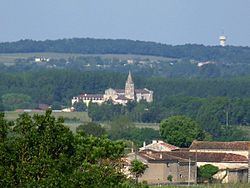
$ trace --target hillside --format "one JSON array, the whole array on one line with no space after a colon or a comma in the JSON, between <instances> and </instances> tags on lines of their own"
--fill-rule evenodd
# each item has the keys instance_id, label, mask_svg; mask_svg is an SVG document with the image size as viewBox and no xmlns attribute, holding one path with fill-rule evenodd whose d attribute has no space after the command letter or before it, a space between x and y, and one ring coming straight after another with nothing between
<instances>
[{"instance_id":1,"label":"hillside","mask_svg":"<svg viewBox=\"0 0 250 188\"><path fill-rule=\"evenodd\" d=\"M213 46L207 46L192 44L181 45L175 46L152 42L137 41L120 39L115 40L107 39L74 38L72 39L49 40L43 41L26 40L22 40L15 42L10 42L0 43L0 53L19 53L42 52L76 53L87 54L128 54L149 55L166 57L175 58L182 58L193 59L199 61L212 61L229 64L233 63L237 63L250 64L250 47L241 47L229 46L225 47Z\"/></svg>"}]
</instances>

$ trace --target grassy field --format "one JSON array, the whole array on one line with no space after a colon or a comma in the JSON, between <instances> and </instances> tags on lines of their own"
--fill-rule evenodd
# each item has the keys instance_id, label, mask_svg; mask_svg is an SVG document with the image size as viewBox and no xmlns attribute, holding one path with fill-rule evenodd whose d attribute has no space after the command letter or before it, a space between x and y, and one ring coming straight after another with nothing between
<instances>
[{"instance_id":1,"label":"grassy field","mask_svg":"<svg viewBox=\"0 0 250 188\"><path fill-rule=\"evenodd\" d=\"M110 59L111 58L117 58L122 60L126 60L131 58L134 59L140 59L159 60L166 60L164 61L172 60L171 58L161 57L145 55L141 55L121 54L85 54L65 53L51 53L43 52L45 53L40 52L42 53L12 53L0 54L0 63L14 63L16 59L24 59L36 57L41 57L53 59L67 59L71 57L77 57L81 56L90 57L98 57Z\"/></svg>"},{"instance_id":2,"label":"grassy field","mask_svg":"<svg viewBox=\"0 0 250 188\"><path fill-rule=\"evenodd\" d=\"M66 119L76 119L80 121L81 122L88 122L92 120L89 118L87 113L85 112L52 112L52 115L56 117L56 118L61 117L65 118ZM5 112L5 116L7 120L13 120L17 119L19 115L23 113L24 112L8 111L10 112ZM45 113L46 112L28 112L29 115L34 116L32 115L37 114L41 115Z\"/></svg>"},{"instance_id":3,"label":"grassy field","mask_svg":"<svg viewBox=\"0 0 250 188\"><path fill-rule=\"evenodd\" d=\"M161 124L157 123L137 123L136 121L135 126L138 128L151 128L157 130L159 130L159 125Z\"/></svg>"},{"instance_id":4,"label":"grassy field","mask_svg":"<svg viewBox=\"0 0 250 188\"><path fill-rule=\"evenodd\" d=\"M86 122L90 122L91 120L86 112L52 112L52 115L56 117L56 118L61 117L62 117L65 119L65 123L64 124L69 127L72 132L75 132L77 127L78 126L82 123ZM9 111L11 112L5 112L5 118L8 120L12 121L16 120L19 116L19 115L23 113L24 112ZM41 115L45 113L43 112L28 112L29 115L34 116L32 115L37 114ZM69 121L69 120L73 120L74 121Z\"/></svg>"},{"instance_id":5,"label":"grassy field","mask_svg":"<svg viewBox=\"0 0 250 188\"><path fill-rule=\"evenodd\" d=\"M9 54L0 54L0 63L14 63L16 59L24 59L36 57L42 57L56 59L67 59L71 57L74 57L81 56L81 54L76 54L58 53L13 53Z\"/></svg>"},{"instance_id":6,"label":"grassy field","mask_svg":"<svg viewBox=\"0 0 250 188\"><path fill-rule=\"evenodd\" d=\"M63 123L67 126L74 132L76 131L77 126L85 122L90 122L91 120L88 115L87 112L52 112L52 115L56 117L56 118L61 117L62 117L65 119L65 123ZM7 112L5 112L5 118L10 121L13 121L20 117L18 116L24 112L9 111ZM135 123L135 126L139 128L151 128L157 130L159 130L159 124L157 123ZM40 115L45 113L43 112L28 112L28 114L32 116L35 114L39 114ZM108 126L107 123L100 123L104 126Z\"/></svg>"}]
</instances>

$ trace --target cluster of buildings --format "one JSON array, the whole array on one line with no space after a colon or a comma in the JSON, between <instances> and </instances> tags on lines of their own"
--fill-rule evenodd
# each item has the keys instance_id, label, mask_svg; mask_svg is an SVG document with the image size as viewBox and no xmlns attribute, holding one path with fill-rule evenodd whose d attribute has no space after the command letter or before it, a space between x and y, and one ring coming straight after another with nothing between
<instances>
[{"instance_id":1,"label":"cluster of buildings","mask_svg":"<svg viewBox=\"0 0 250 188\"><path fill-rule=\"evenodd\" d=\"M139 179L139 181L146 181L150 184L186 183L194 184L199 180L197 176L197 168L207 164L210 164L218 167L219 171L212 177L219 182L223 183L250 182L249 165L249 156L250 142L243 141L229 142L220 142L198 141L193 141L192 145L188 148L179 148L170 144L160 141L153 141L150 145L144 145L137 153L133 152L127 155L125 159L125 173L129 174L130 162L136 159L144 163L148 167Z\"/></svg>"},{"instance_id":2,"label":"cluster of buildings","mask_svg":"<svg viewBox=\"0 0 250 188\"><path fill-rule=\"evenodd\" d=\"M112 88L106 89L104 94L86 94L86 93L76 96L73 97L71 101L72 105L75 103L79 102L83 102L84 103L88 106L90 102L94 103L101 104L108 101L112 101L113 104L119 104L126 105L126 103L130 101L134 101L138 102L142 100L144 100L148 102L152 102L153 100L153 91L150 90L146 88L142 89L135 89L135 87L134 83L132 79L131 72L129 72L127 80L125 84L125 89L114 89Z\"/></svg>"}]
</instances>

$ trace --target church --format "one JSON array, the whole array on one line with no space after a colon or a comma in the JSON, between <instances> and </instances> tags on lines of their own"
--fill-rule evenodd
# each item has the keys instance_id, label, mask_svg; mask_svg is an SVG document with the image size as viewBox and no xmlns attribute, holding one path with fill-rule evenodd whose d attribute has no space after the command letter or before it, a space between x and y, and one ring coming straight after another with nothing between
<instances>
[{"instance_id":1,"label":"church","mask_svg":"<svg viewBox=\"0 0 250 188\"><path fill-rule=\"evenodd\" d=\"M126 83L125 84L125 89L114 89L112 88L106 89L104 94L83 94L76 96L73 97L72 101L72 105L77 102L83 101L81 102L85 103L88 106L90 102L94 103L101 104L109 100L113 102L113 104L119 104L126 105L126 103L130 101L134 101L138 102L142 100L144 100L147 102L152 102L153 100L153 91L150 90L146 88L142 89L135 89L135 87L130 70L128 76Z\"/></svg>"}]
</instances>

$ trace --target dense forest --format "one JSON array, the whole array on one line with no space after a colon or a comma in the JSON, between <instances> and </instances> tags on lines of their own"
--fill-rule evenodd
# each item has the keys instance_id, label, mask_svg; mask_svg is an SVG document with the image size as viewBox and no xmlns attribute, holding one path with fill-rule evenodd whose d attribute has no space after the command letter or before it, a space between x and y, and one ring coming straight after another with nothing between
<instances>
[{"instance_id":1,"label":"dense forest","mask_svg":"<svg viewBox=\"0 0 250 188\"><path fill-rule=\"evenodd\" d=\"M240 47L228 46L224 47L216 46L207 46L192 44L190 44L175 46L152 42L148 42L128 40L95 39L85 38L74 38L72 39L50 40L42 41L26 40L22 40L15 42L10 42L0 43L0 53L10 53L51 52L70 53L93 54L137 54L146 55L161 56L165 57L174 58L192 59L200 61L213 61L230 64L234 63L249 64L250 62L250 47Z\"/></svg>"}]
</instances>

